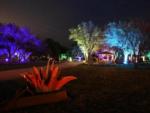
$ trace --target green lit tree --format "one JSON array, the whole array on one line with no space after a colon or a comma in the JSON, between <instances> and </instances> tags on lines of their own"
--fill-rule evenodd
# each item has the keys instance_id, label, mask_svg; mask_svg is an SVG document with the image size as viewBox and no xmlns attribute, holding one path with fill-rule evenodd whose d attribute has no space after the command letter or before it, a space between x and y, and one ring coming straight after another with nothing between
<instances>
[{"instance_id":1,"label":"green lit tree","mask_svg":"<svg viewBox=\"0 0 150 113\"><path fill-rule=\"evenodd\" d=\"M84 56L86 62L91 63L92 59L91 61L91 55L94 50L95 47L99 46L100 43L102 39L101 36L101 32L102 34L101 30L90 21L88 22L84 22L80 24L75 28L73 28L69 29L70 34L69 39L70 39L76 42L79 47L81 50Z\"/></svg>"}]
</instances>

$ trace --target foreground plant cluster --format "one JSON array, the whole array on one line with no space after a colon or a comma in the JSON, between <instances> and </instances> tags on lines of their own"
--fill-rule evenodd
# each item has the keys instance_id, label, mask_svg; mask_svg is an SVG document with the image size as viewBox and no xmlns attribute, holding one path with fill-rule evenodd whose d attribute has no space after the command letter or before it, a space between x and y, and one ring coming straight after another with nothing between
<instances>
[{"instance_id":1,"label":"foreground plant cluster","mask_svg":"<svg viewBox=\"0 0 150 113\"><path fill-rule=\"evenodd\" d=\"M21 74L29 84L31 88L33 88L38 92L50 92L60 90L64 85L73 80L78 79L74 76L66 76L62 78L58 77L59 73L59 67L53 64L55 63L53 61L50 65L50 59L47 64L46 68L45 70L42 66L38 71L38 68L37 67L33 67L33 72L28 72L24 74Z\"/></svg>"}]
</instances>

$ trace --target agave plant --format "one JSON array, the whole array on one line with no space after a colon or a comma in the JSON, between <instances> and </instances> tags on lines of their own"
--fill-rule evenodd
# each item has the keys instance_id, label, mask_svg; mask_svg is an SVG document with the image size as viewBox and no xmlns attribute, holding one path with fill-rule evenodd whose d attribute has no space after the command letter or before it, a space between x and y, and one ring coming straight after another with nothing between
<instances>
[{"instance_id":1,"label":"agave plant","mask_svg":"<svg viewBox=\"0 0 150 113\"><path fill-rule=\"evenodd\" d=\"M63 77L60 79L58 79L58 75L59 67L55 65L53 64L55 63L49 64L50 60L49 60L47 64L46 68L45 70L42 66L38 71L38 68L34 66L32 72L29 72L22 74L26 81L28 81L31 86L38 92L48 92L60 90L64 85L73 80L78 79L74 76L67 76Z\"/></svg>"}]
</instances>

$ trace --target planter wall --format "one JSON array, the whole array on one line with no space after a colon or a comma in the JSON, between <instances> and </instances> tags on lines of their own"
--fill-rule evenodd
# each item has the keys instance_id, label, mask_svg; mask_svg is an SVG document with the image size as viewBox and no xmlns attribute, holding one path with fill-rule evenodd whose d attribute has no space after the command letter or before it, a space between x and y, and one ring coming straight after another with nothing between
<instances>
[{"instance_id":1,"label":"planter wall","mask_svg":"<svg viewBox=\"0 0 150 113\"><path fill-rule=\"evenodd\" d=\"M54 103L67 100L68 98L67 93L64 89L63 91L53 92L51 93L38 95L26 97L22 97L14 99L7 103L0 111L6 112L7 111L18 109L22 108L29 107L37 105L45 104Z\"/></svg>"}]
</instances>

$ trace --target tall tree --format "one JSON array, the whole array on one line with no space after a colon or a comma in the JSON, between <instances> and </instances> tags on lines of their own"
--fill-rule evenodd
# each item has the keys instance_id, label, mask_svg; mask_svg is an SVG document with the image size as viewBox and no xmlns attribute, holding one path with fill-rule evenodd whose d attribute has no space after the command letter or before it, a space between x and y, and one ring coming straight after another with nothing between
<instances>
[{"instance_id":1,"label":"tall tree","mask_svg":"<svg viewBox=\"0 0 150 113\"><path fill-rule=\"evenodd\" d=\"M150 50L150 22L148 21L146 21L138 19L133 19L135 20L131 20L130 23L131 24L136 27L139 28L142 33L144 37L142 38L144 38L140 46L140 52L142 53Z\"/></svg>"},{"instance_id":2,"label":"tall tree","mask_svg":"<svg viewBox=\"0 0 150 113\"><path fill-rule=\"evenodd\" d=\"M111 46L112 47L117 47L122 49L124 54L124 62L125 64L128 63L128 56L129 54L133 55L134 54L138 55L139 53L139 47L142 40L142 35L140 31L136 28L132 27L131 25L127 23L123 23L121 22L117 23L113 22L108 24L104 33L105 37L105 42Z\"/></svg>"},{"instance_id":3,"label":"tall tree","mask_svg":"<svg viewBox=\"0 0 150 113\"><path fill-rule=\"evenodd\" d=\"M83 54L86 61L86 62L90 63L91 61L91 55L94 50L95 47L99 45L101 40L102 40L101 35L102 31L101 33L101 30L90 21L88 22L84 22L80 24L75 28L73 28L69 29L70 34L69 39L73 40L73 41L77 42L77 44L81 50Z\"/></svg>"}]
</instances>

